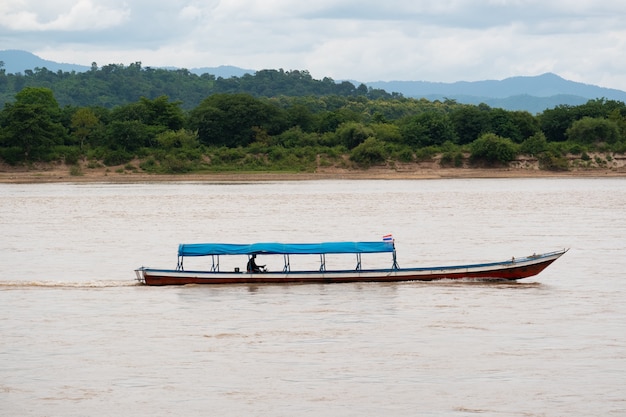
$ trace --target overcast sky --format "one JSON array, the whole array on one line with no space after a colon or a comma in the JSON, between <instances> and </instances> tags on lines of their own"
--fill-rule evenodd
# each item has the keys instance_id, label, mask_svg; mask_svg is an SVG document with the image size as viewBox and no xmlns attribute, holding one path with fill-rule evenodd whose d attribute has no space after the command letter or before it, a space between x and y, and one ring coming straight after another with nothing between
<instances>
[{"instance_id":1,"label":"overcast sky","mask_svg":"<svg viewBox=\"0 0 626 417\"><path fill-rule=\"evenodd\" d=\"M267 0L0 0L0 49L24 49L48 60L84 65L129 64L140 60L144 66L171 66L191 68L231 65L254 70L265 69L308 70L316 80L327 76L337 80L350 79L362 82L401 80L417 80L447 82L495 79L552 72L573 81L626 90L626 0Z\"/></svg>"}]
</instances>

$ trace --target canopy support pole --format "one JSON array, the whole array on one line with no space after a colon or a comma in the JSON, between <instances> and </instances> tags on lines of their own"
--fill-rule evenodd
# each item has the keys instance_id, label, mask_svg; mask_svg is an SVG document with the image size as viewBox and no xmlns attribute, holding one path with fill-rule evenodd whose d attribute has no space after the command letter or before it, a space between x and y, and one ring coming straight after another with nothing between
<instances>
[{"instance_id":1,"label":"canopy support pole","mask_svg":"<svg viewBox=\"0 0 626 417\"><path fill-rule=\"evenodd\" d=\"M399 266L397 262L395 247L394 246L393 257L393 262L392 269L399 269Z\"/></svg>"},{"instance_id":2,"label":"canopy support pole","mask_svg":"<svg viewBox=\"0 0 626 417\"><path fill-rule=\"evenodd\" d=\"M212 264L211 271L214 272L219 272L219 255L211 255L212 259ZM215 258L217 258L217 263L215 262Z\"/></svg>"},{"instance_id":3,"label":"canopy support pole","mask_svg":"<svg viewBox=\"0 0 626 417\"><path fill-rule=\"evenodd\" d=\"M290 261L289 254L284 254L284 265L283 272L285 273L290 271Z\"/></svg>"}]
</instances>

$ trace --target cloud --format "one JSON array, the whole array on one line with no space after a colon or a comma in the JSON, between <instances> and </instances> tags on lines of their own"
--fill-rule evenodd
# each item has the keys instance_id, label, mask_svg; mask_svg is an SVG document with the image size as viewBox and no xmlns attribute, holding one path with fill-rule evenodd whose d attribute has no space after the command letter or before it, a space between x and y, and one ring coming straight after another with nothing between
<instances>
[{"instance_id":1,"label":"cloud","mask_svg":"<svg viewBox=\"0 0 626 417\"><path fill-rule=\"evenodd\" d=\"M315 78L353 79L361 81L390 80L467 81L554 72L574 80L626 89L626 61L623 57L626 46L626 2L619 0L592 1L538 0L367 0L320 0L304 2L299 0L172 0L165 2L150 0L50 0L42 4L35 0L14 0L0 6L0 41L14 49L27 49L49 59L86 64L96 61L101 64L142 61L145 66L176 66L189 68L224 65L255 69L271 68L308 69Z\"/></svg>"},{"instance_id":2,"label":"cloud","mask_svg":"<svg viewBox=\"0 0 626 417\"><path fill-rule=\"evenodd\" d=\"M55 8L47 7L40 8L39 2L35 3L37 7L22 8L24 5L22 1L5 6L9 9L0 14L0 26L19 32L36 31L40 32L49 31L85 31L98 30L111 27L118 26L129 20L130 11L123 3L117 7L108 7L96 4L91 0L81 0L77 2L63 2L63 4L56 3L59 7Z\"/></svg>"}]
</instances>

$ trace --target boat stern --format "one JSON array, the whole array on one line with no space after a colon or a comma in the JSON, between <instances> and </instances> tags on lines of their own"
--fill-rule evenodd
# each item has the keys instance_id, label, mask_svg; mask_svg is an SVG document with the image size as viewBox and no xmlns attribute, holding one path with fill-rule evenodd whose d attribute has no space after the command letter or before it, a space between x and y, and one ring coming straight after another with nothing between
<instances>
[{"instance_id":1,"label":"boat stern","mask_svg":"<svg viewBox=\"0 0 626 417\"><path fill-rule=\"evenodd\" d=\"M146 284L145 280L145 276L144 271L145 271L145 267L142 266L142 267L135 269L136 279L138 282L139 283L144 285Z\"/></svg>"}]
</instances>

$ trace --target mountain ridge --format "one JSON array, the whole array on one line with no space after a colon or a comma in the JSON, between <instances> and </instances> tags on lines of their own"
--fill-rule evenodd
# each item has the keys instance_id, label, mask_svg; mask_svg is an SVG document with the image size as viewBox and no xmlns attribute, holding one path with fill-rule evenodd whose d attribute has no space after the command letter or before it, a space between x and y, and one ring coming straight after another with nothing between
<instances>
[{"instance_id":1,"label":"mountain ridge","mask_svg":"<svg viewBox=\"0 0 626 417\"><path fill-rule=\"evenodd\" d=\"M492 107L499 107L509 110L524 110L534 113L538 113L548 108L552 108L558 105L578 105L583 104L589 100L601 98L626 102L626 92L620 90L596 86L567 80L553 73L546 73L536 76L520 76L510 77L502 80L464 81L449 83L418 81L386 81L370 82L365 85L389 91L397 91L407 97L418 98L426 98L430 100L444 100L448 99L467 104L477 104L484 103Z\"/></svg>"},{"instance_id":2,"label":"mountain ridge","mask_svg":"<svg viewBox=\"0 0 626 417\"><path fill-rule=\"evenodd\" d=\"M422 81L379 81L369 82L349 81L356 85L364 84L371 88L384 90L388 92L396 92L410 98L425 98L432 101L448 99L467 104L477 104L484 103L492 107L499 107L509 110L524 110L535 113L560 105L581 105L589 100L601 98L626 102L626 92L616 89L602 87L567 80L554 73L545 73L537 76L518 76L506 78L502 80L460 81L450 83ZM20 73L37 68L45 68L51 71L83 72L90 70L91 66L55 62L43 59L27 51L15 50L1 50L0 61L4 64L2 68L6 73ZM191 68L190 72L199 75L207 73L223 78L240 77L246 74L253 74L257 71L226 65L215 67ZM180 68L174 67L162 67L166 69L175 70Z\"/></svg>"},{"instance_id":3,"label":"mountain ridge","mask_svg":"<svg viewBox=\"0 0 626 417\"><path fill-rule=\"evenodd\" d=\"M72 71L81 72L88 71L91 67L82 65L65 63L60 63L43 59L27 51L19 50L0 50L0 59L4 64L4 69L7 73L11 73L15 74L19 73L23 73L27 70L33 70L38 67L41 68L46 68L51 71L55 72L59 70L70 72Z\"/></svg>"},{"instance_id":4,"label":"mountain ridge","mask_svg":"<svg viewBox=\"0 0 626 417\"><path fill-rule=\"evenodd\" d=\"M596 86L567 80L553 73L546 73L536 76L520 76L510 77L502 80L462 81L448 83L421 81L380 81L366 83L374 88L391 89L401 89L411 96L418 94L422 95L439 94L450 94L476 96L482 95L486 97L499 98L504 98L516 95L530 95L538 97L548 97L561 94L568 94L591 98L598 98L597 93L601 92L605 93L605 97L619 97L623 100L626 99L626 92L620 90Z\"/></svg>"}]
</instances>

